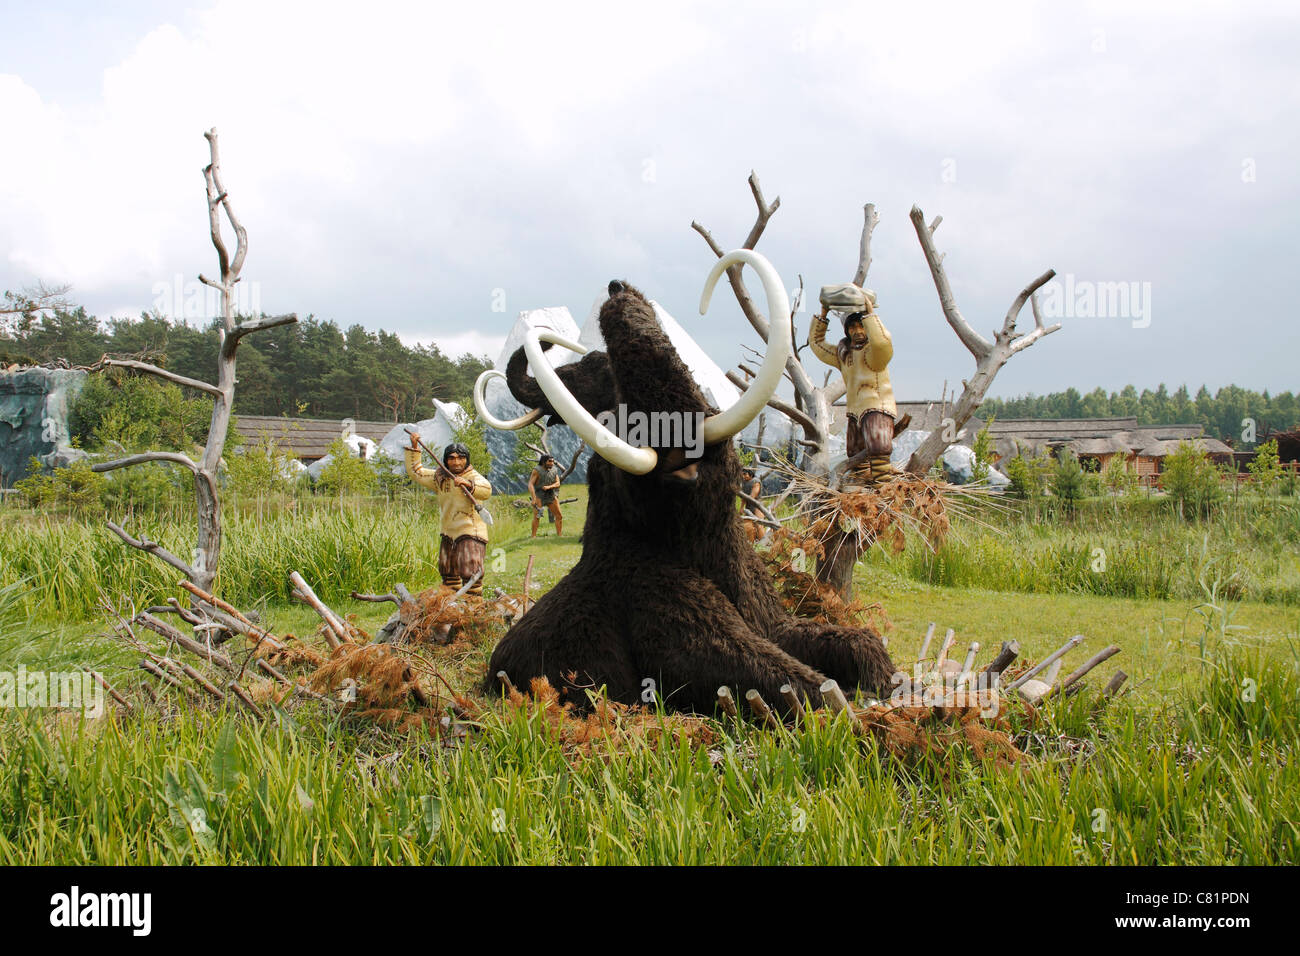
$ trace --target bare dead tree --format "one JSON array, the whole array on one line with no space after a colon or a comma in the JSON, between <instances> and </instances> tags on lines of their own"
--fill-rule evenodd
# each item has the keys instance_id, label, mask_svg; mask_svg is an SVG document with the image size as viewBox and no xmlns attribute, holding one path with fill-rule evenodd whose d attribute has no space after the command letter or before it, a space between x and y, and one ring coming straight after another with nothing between
<instances>
[{"instance_id":1,"label":"bare dead tree","mask_svg":"<svg viewBox=\"0 0 1300 956\"><path fill-rule=\"evenodd\" d=\"M6 291L0 304L0 316L15 315L36 315L73 308L66 294L72 289L68 284L49 285L39 280L35 285L25 288L19 292Z\"/></svg>"},{"instance_id":2,"label":"bare dead tree","mask_svg":"<svg viewBox=\"0 0 1300 956\"><path fill-rule=\"evenodd\" d=\"M211 593L219 561L222 534L217 475L232 411L236 378L236 349L246 334L297 322L297 315L263 316L238 322L235 313L235 290L247 253L247 232L233 212L221 174L216 128L204 133L210 148L210 162L204 169L211 238L218 257L219 278L214 280L200 274L199 281L220 291L222 315L218 357L218 381L215 385L186 377L145 362L104 357L91 370L118 367L149 374L169 382L204 392L213 397L213 411L206 443L198 463L181 452L146 452L91 466L93 471L104 472L145 462L167 462L182 465L193 474L197 508L197 543L188 562L146 538L136 539L111 520L107 525L129 546L152 554L178 570L195 586ZM222 235L221 216L223 212L235 235L236 243L233 258Z\"/></svg>"},{"instance_id":3,"label":"bare dead tree","mask_svg":"<svg viewBox=\"0 0 1300 956\"><path fill-rule=\"evenodd\" d=\"M829 473L829 437L833 403L844 394L845 388L841 379L831 381L828 376L819 387L803 366L795 350L787 360L785 372L794 389L794 405L776 397L767 404L783 414L802 428L803 469L814 474ZM764 343L768 341L770 329L769 319L760 313L745 285L739 266L733 266L727 273L730 284L746 318ZM748 181L758 210L756 220L742 247L753 249L780 203L779 197L768 204L764 198L756 173L751 172ZM690 224L703 238L718 258L727 252L697 220ZM876 222L874 206L868 203L863 238L864 245L869 251L870 233ZM727 372L727 378L743 392L747 386L737 372ZM776 317L775 321L790 321L793 341L798 342L799 336L794 333L794 311L790 316Z\"/></svg>"},{"instance_id":4,"label":"bare dead tree","mask_svg":"<svg viewBox=\"0 0 1300 956\"><path fill-rule=\"evenodd\" d=\"M935 284L944 316L964 346L970 351L976 362L976 373L967 381L963 381L963 391L953 406L950 417L944 428L934 428L909 459L906 470L913 474L924 475L953 441L982 401L995 376L1011 357L1061 327L1060 322L1045 328L1035 293L1055 275L1055 270L1049 269L1021 290L1006 313L1001 328L994 333L993 342L986 339L972 328L958 309L942 263L943 255L937 252L933 237L943 217L938 217L927 227L922 209L914 205L909 213ZM1036 328L1027 333L1016 332L1017 319L1026 301L1030 302Z\"/></svg>"}]
</instances>

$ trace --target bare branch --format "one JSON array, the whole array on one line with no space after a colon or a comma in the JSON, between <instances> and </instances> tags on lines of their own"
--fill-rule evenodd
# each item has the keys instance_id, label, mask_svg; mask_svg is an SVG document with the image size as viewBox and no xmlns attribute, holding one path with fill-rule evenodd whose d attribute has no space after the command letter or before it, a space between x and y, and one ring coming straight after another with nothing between
<instances>
[{"instance_id":1,"label":"bare branch","mask_svg":"<svg viewBox=\"0 0 1300 956\"><path fill-rule=\"evenodd\" d=\"M817 434L817 429L816 423L811 417L780 399L771 398L766 404L799 424L804 429L806 434ZM748 385L734 371L728 371L725 376L742 392L747 391Z\"/></svg>"},{"instance_id":2,"label":"bare branch","mask_svg":"<svg viewBox=\"0 0 1300 956\"><path fill-rule=\"evenodd\" d=\"M155 451L141 453L114 460L109 462L97 463L91 466L92 472L100 473L151 461L163 461L182 465L197 475L199 471L198 465L185 454L177 452Z\"/></svg>"},{"instance_id":3,"label":"bare branch","mask_svg":"<svg viewBox=\"0 0 1300 956\"><path fill-rule=\"evenodd\" d=\"M232 337L237 338L250 333L284 325L296 323L298 319L296 312L277 316L263 316L238 324L232 332Z\"/></svg>"},{"instance_id":4,"label":"bare branch","mask_svg":"<svg viewBox=\"0 0 1300 956\"><path fill-rule=\"evenodd\" d=\"M871 240L873 231L879 220L875 207L873 203L867 203L864 207L864 223L860 243L860 250L858 266L853 282L856 286L863 286L871 264Z\"/></svg>"},{"instance_id":5,"label":"bare branch","mask_svg":"<svg viewBox=\"0 0 1300 956\"><path fill-rule=\"evenodd\" d=\"M1038 290L1055 276L1055 269L1049 269L1030 283L1021 291L1007 311L1001 333L1008 338L1014 337L1018 316L1024 305L1034 294ZM1037 328L1042 328L1041 318L1035 305L1033 310Z\"/></svg>"},{"instance_id":6,"label":"bare branch","mask_svg":"<svg viewBox=\"0 0 1300 956\"><path fill-rule=\"evenodd\" d=\"M978 361L988 355L993 345L977 333L962 316L955 303L952 291L942 265L942 260L933 243L932 228L925 226L922 210L914 205L911 210L910 215L930 269L939 297L944 316L960 340Z\"/></svg>"},{"instance_id":7,"label":"bare branch","mask_svg":"<svg viewBox=\"0 0 1300 956\"><path fill-rule=\"evenodd\" d=\"M124 368L156 376L182 386L199 390L214 395L222 395L220 388L209 383L187 377L152 364L134 360L115 359L105 355L92 366L81 367L88 372L95 372L108 367Z\"/></svg>"},{"instance_id":8,"label":"bare branch","mask_svg":"<svg viewBox=\"0 0 1300 956\"><path fill-rule=\"evenodd\" d=\"M228 269L223 266L223 281L229 284L236 280L240 272L247 253L247 234L245 229L233 213L227 193L221 181L217 136L217 130L213 128L204 134L210 145L211 163L209 167L212 188L209 192L215 222L215 208L218 203L224 211L236 235L237 245L234 259L229 264ZM219 256L224 249L223 245L219 250Z\"/></svg>"},{"instance_id":9,"label":"bare branch","mask_svg":"<svg viewBox=\"0 0 1300 956\"><path fill-rule=\"evenodd\" d=\"M197 576L194 569L163 547L143 536L139 539L133 538L122 527L111 521L107 521L107 526L130 547L152 554L173 567L192 580Z\"/></svg>"},{"instance_id":10,"label":"bare branch","mask_svg":"<svg viewBox=\"0 0 1300 956\"><path fill-rule=\"evenodd\" d=\"M762 502L742 491L737 491L737 495L744 501L758 508L762 513L764 517L760 518L752 515L746 515L745 518L766 526L778 529L782 527L780 522Z\"/></svg>"}]
</instances>

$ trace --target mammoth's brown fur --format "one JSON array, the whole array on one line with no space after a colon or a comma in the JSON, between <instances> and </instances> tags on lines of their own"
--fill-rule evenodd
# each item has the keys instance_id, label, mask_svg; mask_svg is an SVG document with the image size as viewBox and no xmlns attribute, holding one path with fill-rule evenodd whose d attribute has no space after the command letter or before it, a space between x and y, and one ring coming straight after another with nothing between
<instances>
[{"instance_id":1,"label":"mammoth's brown fur","mask_svg":"<svg viewBox=\"0 0 1300 956\"><path fill-rule=\"evenodd\" d=\"M712 712L717 687L726 684L740 692L756 688L770 704L778 704L780 686L787 683L816 702L818 685L831 676L845 688L887 693L894 667L878 636L870 630L836 626L793 617L785 611L759 558L746 538L733 495L739 483L739 461L730 440L704 447L694 481L683 481L670 473L684 463L681 449L659 448L661 467L643 476L626 473L594 455L588 467L589 499L582 554L576 566L508 632L492 654L487 682L493 687L501 670L519 687L542 675L581 707L586 701L579 687L605 688L611 699L637 703L651 687L669 708ZM712 412L641 292L616 281L598 319L608 351L592 353L560 373L572 392L593 415L624 402L629 411ZM520 402L553 411L527 372L521 349L509 362L508 383Z\"/></svg>"}]
</instances>

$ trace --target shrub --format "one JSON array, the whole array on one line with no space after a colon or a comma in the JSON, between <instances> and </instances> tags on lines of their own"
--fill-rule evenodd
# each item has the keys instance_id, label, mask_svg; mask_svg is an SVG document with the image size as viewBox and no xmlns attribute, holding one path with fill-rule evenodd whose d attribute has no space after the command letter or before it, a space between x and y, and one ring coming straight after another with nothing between
<instances>
[{"instance_id":1,"label":"shrub","mask_svg":"<svg viewBox=\"0 0 1300 956\"><path fill-rule=\"evenodd\" d=\"M365 461L354 454L352 450L342 438L338 438L328 447L328 454L332 457L322 470L317 481L317 488L324 493L342 495L368 493L374 489L379 479L374 469Z\"/></svg>"},{"instance_id":2,"label":"shrub","mask_svg":"<svg viewBox=\"0 0 1300 956\"><path fill-rule=\"evenodd\" d=\"M1208 457L1193 444L1181 441L1178 450L1166 458L1162 479L1164 489L1175 502L1181 514L1206 517L1215 506L1223 501L1225 494L1218 471Z\"/></svg>"},{"instance_id":3,"label":"shrub","mask_svg":"<svg viewBox=\"0 0 1300 956\"><path fill-rule=\"evenodd\" d=\"M1051 492L1065 511L1072 511L1076 502L1085 495L1085 476L1078 459L1069 449L1063 447L1059 451L1056 466L1051 476Z\"/></svg>"},{"instance_id":4,"label":"shrub","mask_svg":"<svg viewBox=\"0 0 1300 956\"><path fill-rule=\"evenodd\" d=\"M31 460L29 477L16 483L15 487L28 505L34 508L65 508L77 515L83 515L94 509L102 509L106 480L103 475L93 472L89 461L81 460L63 468L56 469L50 474L45 474L41 462L34 456Z\"/></svg>"},{"instance_id":5,"label":"shrub","mask_svg":"<svg viewBox=\"0 0 1300 956\"><path fill-rule=\"evenodd\" d=\"M1272 494L1280 482L1283 470L1280 462L1277 443L1274 438L1258 446L1255 459L1247 464L1248 470L1261 493Z\"/></svg>"}]
</instances>

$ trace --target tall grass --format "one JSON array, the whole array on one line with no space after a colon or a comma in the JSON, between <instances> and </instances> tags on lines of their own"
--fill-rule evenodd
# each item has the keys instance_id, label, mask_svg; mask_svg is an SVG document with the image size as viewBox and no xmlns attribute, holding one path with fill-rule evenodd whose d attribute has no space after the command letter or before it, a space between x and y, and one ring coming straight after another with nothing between
<instances>
[{"instance_id":1,"label":"tall grass","mask_svg":"<svg viewBox=\"0 0 1300 956\"><path fill-rule=\"evenodd\" d=\"M1228 507L1207 522L1190 523L1140 500L1120 510L1100 501L1071 518L1041 512L1031 507L980 516L979 522L956 520L951 537L935 551L920 541L911 541L901 556L878 547L869 552L866 560L912 579L935 585L1033 593L1077 593L1136 598L1200 598L1205 578L1219 578L1230 597L1300 606L1300 513L1293 504L1274 508Z\"/></svg>"},{"instance_id":2,"label":"tall grass","mask_svg":"<svg viewBox=\"0 0 1300 956\"><path fill-rule=\"evenodd\" d=\"M0 863L590 863L719 864L875 863L1181 864L1294 862L1300 830L1300 762L1296 762L1296 669L1241 656L1223 663L1212 682L1155 717L1117 701L1097 724L1087 715L1087 700L1069 701L1021 741L1038 755L1027 770L998 770L954 752L940 762L899 762L852 735L844 722L787 733L722 722L719 743L705 750L666 734L656 743L633 739L609 755L579 759L567 757L551 728L518 712L489 714L472 742L450 751L425 738L361 738L325 718L280 716L272 726L254 726L227 713L188 713L168 722L148 717L59 726L17 713L0 718ZM1086 737L1098 746L1090 757L1071 756L1036 743ZM1255 680L1254 700L1241 701L1241 681Z\"/></svg>"}]
</instances>

